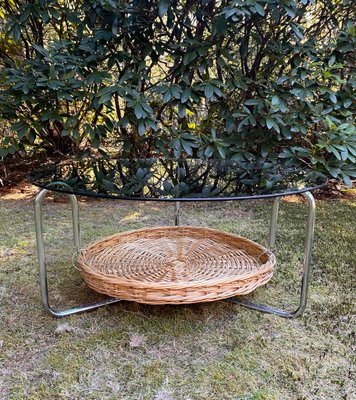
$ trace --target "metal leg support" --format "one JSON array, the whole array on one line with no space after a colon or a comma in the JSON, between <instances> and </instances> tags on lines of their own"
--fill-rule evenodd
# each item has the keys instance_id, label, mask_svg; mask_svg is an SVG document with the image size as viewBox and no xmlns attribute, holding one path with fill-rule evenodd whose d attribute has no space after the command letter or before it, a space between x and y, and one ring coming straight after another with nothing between
<instances>
[{"instance_id":1,"label":"metal leg support","mask_svg":"<svg viewBox=\"0 0 356 400\"><path fill-rule=\"evenodd\" d=\"M174 204L175 214L174 223L175 221L175 226L180 226L180 204L179 202L175 202Z\"/></svg>"},{"instance_id":2,"label":"metal leg support","mask_svg":"<svg viewBox=\"0 0 356 400\"><path fill-rule=\"evenodd\" d=\"M303 273L301 285L300 302L298 308L294 311L289 311L271 307L267 305L257 304L237 297L228 299L227 301L260 311L273 314L288 318L294 318L301 315L304 312L307 302L308 291L311 271L311 255L314 232L315 220L315 203L314 198L310 192L306 192L302 194L307 200L309 208L308 218L304 251L303 269ZM273 205L271 216L269 238L269 248L272 252L275 244L278 212L280 198L276 198Z\"/></svg>"},{"instance_id":3,"label":"metal leg support","mask_svg":"<svg viewBox=\"0 0 356 400\"><path fill-rule=\"evenodd\" d=\"M49 303L48 293L47 272L45 260L45 256L43 232L42 202L48 192L46 189L41 189L38 193L35 200L35 224L36 228L37 250L39 265L39 277L41 297L42 303L46 312L51 315L57 317L62 317L78 313L95 309L99 307L118 302L121 299L110 298L103 301L60 311L54 310ZM74 243L76 251L80 251L79 211L77 197L71 194L66 194L70 200L72 212Z\"/></svg>"}]
</instances>

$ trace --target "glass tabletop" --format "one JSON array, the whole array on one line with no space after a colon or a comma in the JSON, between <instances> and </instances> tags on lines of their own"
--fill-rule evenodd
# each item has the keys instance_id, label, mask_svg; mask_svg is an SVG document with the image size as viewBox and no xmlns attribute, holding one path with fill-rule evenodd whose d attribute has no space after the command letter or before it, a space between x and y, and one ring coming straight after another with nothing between
<instances>
[{"instance_id":1,"label":"glass tabletop","mask_svg":"<svg viewBox=\"0 0 356 400\"><path fill-rule=\"evenodd\" d=\"M90 159L79 161L67 161L60 164L47 165L30 173L28 177L29 181L35 185L49 190L85 196L118 199L166 201L201 201L224 200L240 200L244 199L274 197L299 193L314 190L326 184L327 178L319 172L268 163L258 164L228 160L172 159L152 158L148 159Z\"/></svg>"}]
</instances>

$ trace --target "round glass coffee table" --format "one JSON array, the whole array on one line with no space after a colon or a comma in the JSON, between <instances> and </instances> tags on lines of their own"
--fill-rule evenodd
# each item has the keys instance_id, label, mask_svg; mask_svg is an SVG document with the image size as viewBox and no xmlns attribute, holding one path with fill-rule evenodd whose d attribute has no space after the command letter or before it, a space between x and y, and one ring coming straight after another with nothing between
<instances>
[{"instance_id":1,"label":"round glass coffee table","mask_svg":"<svg viewBox=\"0 0 356 400\"><path fill-rule=\"evenodd\" d=\"M50 315L61 317L93 309L123 300L152 304L182 304L220 300L224 299L257 310L291 318L301 315L306 307L311 267L311 253L315 220L315 202L311 192L327 183L326 176L316 172L278 165L249 163L237 161L186 159L104 159L68 161L59 164L47 165L29 174L29 181L40 188L35 200L35 216L41 297L44 308ZM73 256L83 278L89 287L110 297L103 301L64 310L54 310L49 303L43 232L42 202L49 191L63 193L69 197L71 204L75 251ZM278 309L267 305L257 304L240 297L267 283L271 279L276 261L273 250L275 244L278 210L281 197L300 194L306 198L309 209L306 232L299 308L292 311ZM170 202L174 204L174 226L147 228L123 233L100 239L83 250L80 244L79 215L77 196L85 196L120 200ZM269 230L269 244L267 248L242 237L212 229L180 225L180 202L234 201L273 198Z\"/></svg>"}]
</instances>

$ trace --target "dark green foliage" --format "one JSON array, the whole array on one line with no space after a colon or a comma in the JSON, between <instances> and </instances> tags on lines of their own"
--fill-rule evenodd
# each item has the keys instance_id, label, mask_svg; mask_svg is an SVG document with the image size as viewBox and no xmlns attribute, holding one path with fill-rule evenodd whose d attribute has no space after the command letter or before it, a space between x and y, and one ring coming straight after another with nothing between
<instances>
[{"instance_id":1,"label":"dark green foliage","mask_svg":"<svg viewBox=\"0 0 356 400\"><path fill-rule=\"evenodd\" d=\"M13 122L12 129L17 135L4 141L0 155L33 146L68 154L84 153L91 148L99 148L101 152L113 146L122 156L151 156L157 154L176 157L231 158L243 164L254 162L269 164L283 161L288 165L300 165L328 171L331 176L343 179L347 184L355 176L356 136L352 119L354 82L352 75L356 30L352 23L352 2L347 0L302 1L284 0L235 1L193 0L70 1L37 0L29 2L4 1L0 40L1 68L0 117Z\"/></svg>"},{"instance_id":2,"label":"dark green foliage","mask_svg":"<svg viewBox=\"0 0 356 400\"><path fill-rule=\"evenodd\" d=\"M103 159L98 160L86 159L81 161L69 162L38 169L31 172L28 177L29 181L42 188L55 187L79 194L84 194L95 197L160 199L166 201L181 198L230 198L256 196L267 196L284 193L297 193L326 183L326 176L312 171L306 171L273 164L269 167L257 168L252 165L241 168L239 161L220 160L183 159L179 160L150 158L140 159L115 159L109 160Z\"/></svg>"}]
</instances>

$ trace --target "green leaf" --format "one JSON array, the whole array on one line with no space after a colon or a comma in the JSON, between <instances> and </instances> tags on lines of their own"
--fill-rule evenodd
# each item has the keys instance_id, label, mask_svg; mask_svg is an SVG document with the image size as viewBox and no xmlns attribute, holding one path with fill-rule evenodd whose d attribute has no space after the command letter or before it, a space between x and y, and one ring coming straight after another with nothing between
<instances>
[{"instance_id":1,"label":"green leaf","mask_svg":"<svg viewBox=\"0 0 356 400\"><path fill-rule=\"evenodd\" d=\"M182 139L180 141L183 148L188 155L192 156L193 154L192 147L192 143L188 141L186 141Z\"/></svg>"},{"instance_id":2,"label":"green leaf","mask_svg":"<svg viewBox=\"0 0 356 400\"><path fill-rule=\"evenodd\" d=\"M224 147L220 147L220 145L217 149L219 154L222 159L225 159L226 157L226 149L225 151Z\"/></svg>"},{"instance_id":3,"label":"green leaf","mask_svg":"<svg viewBox=\"0 0 356 400\"><path fill-rule=\"evenodd\" d=\"M172 98L171 91L169 90L167 90L163 96L163 101L164 103L168 103L171 99Z\"/></svg>"},{"instance_id":4,"label":"green leaf","mask_svg":"<svg viewBox=\"0 0 356 400\"><path fill-rule=\"evenodd\" d=\"M346 99L343 101L343 105L346 109L347 108L352 104L352 100L350 99Z\"/></svg>"},{"instance_id":5,"label":"green leaf","mask_svg":"<svg viewBox=\"0 0 356 400\"><path fill-rule=\"evenodd\" d=\"M157 125L152 119L149 118L145 120L147 125L154 131L157 131L159 129Z\"/></svg>"},{"instance_id":6,"label":"green leaf","mask_svg":"<svg viewBox=\"0 0 356 400\"><path fill-rule=\"evenodd\" d=\"M350 127L350 124L348 123L344 123L338 126L338 130L341 130L339 131L346 129Z\"/></svg>"},{"instance_id":7,"label":"green leaf","mask_svg":"<svg viewBox=\"0 0 356 400\"><path fill-rule=\"evenodd\" d=\"M255 126L256 126L257 122L255 117L252 115L248 118L250 125Z\"/></svg>"},{"instance_id":8,"label":"green leaf","mask_svg":"<svg viewBox=\"0 0 356 400\"><path fill-rule=\"evenodd\" d=\"M41 46L36 44L32 44L33 48L35 48L37 51L38 52L43 55L43 56L48 57L49 55L48 51L46 50Z\"/></svg>"},{"instance_id":9,"label":"green leaf","mask_svg":"<svg viewBox=\"0 0 356 400\"><path fill-rule=\"evenodd\" d=\"M214 93L217 94L215 95L221 97L225 97L224 93L217 87L215 85L214 89Z\"/></svg>"},{"instance_id":10,"label":"green leaf","mask_svg":"<svg viewBox=\"0 0 356 400\"><path fill-rule=\"evenodd\" d=\"M184 118L186 115L186 107L185 105L180 103L178 106L178 114L180 118Z\"/></svg>"},{"instance_id":11,"label":"green leaf","mask_svg":"<svg viewBox=\"0 0 356 400\"><path fill-rule=\"evenodd\" d=\"M227 28L227 25L225 17L222 15L220 15L216 17L213 23L214 34L220 35L224 34Z\"/></svg>"},{"instance_id":12,"label":"green leaf","mask_svg":"<svg viewBox=\"0 0 356 400\"><path fill-rule=\"evenodd\" d=\"M195 51L191 51L186 53L185 54L183 58L183 65L185 65L185 66L189 64L198 57L198 55Z\"/></svg>"},{"instance_id":13,"label":"green leaf","mask_svg":"<svg viewBox=\"0 0 356 400\"><path fill-rule=\"evenodd\" d=\"M330 100L335 104L337 103L337 98L335 94L334 93L330 93L329 96Z\"/></svg>"},{"instance_id":14,"label":"green leaf","mask_svg":"<svg viewBox=\"0 0 356 400\"><path fill-rule=\"evenodd\" d=\"M289 7L285 6L284 7L284 8L286 12L288 15L289 16L292 18L294 18L296 15L293 9Z\"/></svg>"},{"instance_id":15,"label":"green leaf","mask_svg":"<svg viewBox=\"0 0 356 400\"><path fill-rule=\"evenodd\" d=\"M112 97L112 93L107 93L105 94L100 97L99 96L98 103L100 104L104 104L108 102L111 102Z\"/></svg>"},{"instance_id":16,"label":"green leaf","mask_svg":"<svg viewBox=\"0 0 356 400\"><path fill-rule=\"evenodd\" d=\"M223 11L223 15L224 14L226 19L227 19L232 16L236 14L239 10L237 8L233 7L234 8L227 8Z\"/></svg>"},{"instance_id":17,"label":"green leaf","mask_svg":"<svg viewBox=\"0 0 356 400\"><path fill-rule=\"evenodd\" d=\"M0 157L5 157L8 153L8 152L7 148L4 148L0 147Z\"/></svg>"},{"instance_id":18,"label":"green leaf","mask_svg":"<svg viewBox=\"0 0 356 400\"><path fill-rule=\"evenodd\" d=\"M347 186L351 188L353 186L352 183L352 182L349 176L344 173L342 173L343 180Z\"/></svg>"},{"instance_id":19,"label":"green leaf","mask_svg":"<svg viewBox=\"0 0 356 400\"><path fill-rule=\"evenodd\" d=\"M277 83L282 84L290 78L287 76L282 76L278 78Z\"/></svg>"},{"instance_id":20,"label":"green leaf","mask_svg":"<svg viewBox=\"0 0 356 400\"><path fill-rule=\"evenodd\" d=\"M265 11L263 7L258 3L257 2L254 6L255 9L257 13L261 15L261 16L265 16Z\"/></svg>"},{"instance_id":21,"label":"green leaf","mask_svg":"<svg viewBox=\"0 0 356 400\"><path fill-rule=\"evenodd\" d=\"M24 123L26 122L20 121L18 122L17 122L11 125L11 130L16 131L20 130L21 129L28 124Z\"/></svg>"},{"instance_id":22,"label":"green leaf","mask_svg":"<svg viewBox=\"0 0 356 400\"><path fill-rule=\"evenodd\" d=\"M139 120L138 125L138 132L140 136L143 136L145 134L146 128L144 120L140 119L142 120Z\"/></svg>"},{"instance_id":23,"label":"green leaf","mask_svg":"<svg viewBox=\"0 0 356 400\"><path fill-rule=\"evenodd\" d=\"M21 32L20 25L16 23L16 24L12 25L14 26L12 27L10 32L12 33L13 37L16 42L20 40L21 36Z\"/></svg>"},{"instance_id":24,"label":"green leaf","mask_svg":"<svg viewBox=\"0 0 356 400\"><path fill-rule=\"evenodd\" d=\"M142 168L139 168L136 172L136 178L140 180L141 180L145 177L146 173L146 170Z\"/></svg>"},{"instance_id":25,"label":"green leaf","mask_svg":"<svg viewBox=\"0 0 356 400\"><path fill-rule=\"evenodd\" d=\"M326 166L327 169L331 176L335 177L333 178L338 178L338 177L340 173L340 169L336 169L331 167Z\"/></svg>"},{"instance_id":26,"label":"green leaf","mask_svg":"<svg viewBox=\"0 0 356 400\"><path fill-rule=\"evenodd\" d=\"M335 64L335 61L336 59L334 55L329 59L328 64L328 66L331 67Z\"/></svg>"},{"instance_id":27,"label":"green leaf","mask_svg":"<svg viewBox=\"0 0 356 400\"><path fill-rule=\"evenodd\" d=\"M208 158L212 156L214 152L214 150L212 146L209 146L205 149L204 154L207 158Z\"/></svg>"},{"instance_id":28,"label":"green leaf","mask_svg":"<svg viewBox=\"0 0 356 400\"><path fill-rule=\"evenodd\" d=\"M8 153L13 154L11 155L16 154L14 153L18 150L18 146L14 144L12 145L11 146L7 148Z\"/></svg>"},{"instance_id":29,"label":"green leaf","mask_svg":"<svg viewBox=\"0 0 356 400\"><path fill-rule=\"evenodd\" d=\"M33 144L36 138L36 131L33 129L31 129L28 134L28 139L31 144Z\"/></svg>"},{"instance_id":30,"label":"green leaf","mask_svg":"<svg viewBox=\"0 0 356 400\"><path fill-rule=\"evenodd\" d=\"M259 100L255 99L249 99L245 101L244 104L247 105L255 105L259 104Z\"/></svg>"},{"instance_id":31,"label":"green leaf","mask_svg":"<svg viewBox=\"0 0 356 400\"><path fill-rule=\"evenodd\" d=\"M191 95L191 90L189 89L185 89L182 94L181 98L181 102L183 103L187 102L189 98Z\"/></svg>"},{"instance_id":32,"label":"green leaf","mask_svg":"<svg viewBox=\"0 0 356 400\"><path fill-rule=\"evenodd\" d=\"M342 161L346 161L348 158L349 154L347 148L345 150L341 151L341 157Z\"/></svg>"},{"instance_id":33,"label":"green leaf","mask_svg":"<svg viewBox=\"0 0 356 400\"><path fill-rule=\"evenodd\" d=\"M278 124L274 121L273 122L273 127L279 134L280 132L280 128Z\"/></svg>"},{"instance_id":34,"label":"green leaf","mask_svg":"<svg viewBox=\"0 0 356 400\"><path fill-rule=\"evenodd\" d=\"M102 181L103 186L110 190L117 190L117 186L111 181L107 179L103 178Z\"/></svg>"},{"instance_id":35,"label":"green leaf","mask_svg":"<svg viewBox=\"0 0 356 400\"><path fill-rule=\"evenodd\" d=\"M137 119L139 119L143 118L147 116L147 114L144 110L140 103L137 103L134 108L135 115Z\"/></svg>"},{"instance_id":36,"label":"green leaf","mask_svg":"<svg viewBox=\"0 0 356 400\"><path fill-rule=\"evenodd\" d=\"M242 132L244 127L244 126L248 126L250 122L249 117L246 118L244 118L239 124L237 130L239 131L237 132Z\"/></svg>"},{"instance_id":37,"label":"green leaf","mask_svg":"<svg viewBox=\"0 0 356 400\"><path fill-rule=\"evenodd\" d=\"M205 97L209 99L213 96L214 92L214 86L209 83L205 85L204 91Z\"/></svg>"},{"instance_id":38,"label":"green leaf","mask_svg":"<svg viewBox=\"0 0 356 400\"><path fill-rule=\"evenodd\" d=\"M278 96L273 96L272 99L272 105L274 106L278 105L280 101Z\"/></svg>"},{"instance_id":39,"label":"green leaf","mask_svg":"<svg viewBox=\"0 0 356 400\"><path fill-rule=\"evenodd\" d=\"M164 190L168 193L170 193L173 188L171 184L169 184L171 183L165 180L163 183Z\"/></svg>"},{"instance_id":40,"label":"green leaf","mask_svg":"<svg viewBox=\"0 0 356 400\"><path fill-rule=\"evenodd\" d=\"M180 99L181 95L180 88L176 86L172 86L170 90L172 94L175 99Z\"/></svg>"},{"instance_id":41,"label":"green leaf","mask_svg":"<svg viewBox=\"0 0 356 400\"><path fill-rule=\"evenodd\" d=\"M151 106L149 104L145 103L141 103L141 105L146 112L152 115L153 114L153 110Z\"/></svg>"},{"instance_id":42,"label":"green leaf","mask_svg":"<svg viewBox=\"0 0 356 400\"><path fill-rule=\"evenodd\" d=\"M88 84L97 83L97 84L101 83L103 79L103 75L99 72L96 72L89 74L86 78Z\"/></svg>"},{"instance_id":43,"label":"green leaf","mask_svg":"<svg viewBox=\"0 0 356 400\"><path fill-rule=\"evenodd\" d=\"M58 80L49 80L47 83L47 85L50 89L55 90L57 90L62 86L62 82Z\"/></svg>"},{"instance_id":44,"label":"green leaf","mask_svg":"<svg viewBox=\"0 0 356 400\"><path fill-rule=\"evenodd\" d=\"M160 0L158 4L158 12L160 17L162 17L167 14L168 9L169 5L169 0Z\"/></svg>"},{"instance_id":45,"label":"green leaf","mask_svg":"<svg viewBox=\"0 0 356 400\"><path fill-rule=\"evenodd\" d=\"M19 17L19 22L22 24L27 20L30 14L31 9L30 6L27 6L27 7Z\"/></svg>"},{"instance_id":46,"label":"green leaf","mask_svg":"<svg viewBox=\"0 0 356 400\"><path fill-rule=\"evenodd\" d=\"M301 26L295 23L292 23L291 25L292 29L296 35L300 40L303 40L304 39L304 35L302 31L304 29Z\"/></svg>"},{"instance_id":47,"label":"green leaf","mask_svg":"<svg viewBox=\"0 0 356 400\"><path fill-rule=\"evenodd\" d=\"M340 154L334 146L329 146L329 148L336 158L340 161L341 161L341 156Z\"/></svg>"},{"instance_id":48,"label":"green leaf","mask_svg":"<svg viewBox=\"0 0 356 400\"><path fill-rule=\"evenodd\" d=\"M274 126L274 122L273 119L272 119L268 117L266 119L266 125L268 129L270 129Z\"/></svg>"},{"instance_id":49,"label":"green leaf","mask_svg":"<svg viewBox=\"0 0 356 400\"><path fill-rule=\"evenodd\" d=\"M264 158L266 158L269 153L270 149L268 145L267 144L263 144L261 150L261 156Z\"/></svg>"}]
</instances>

